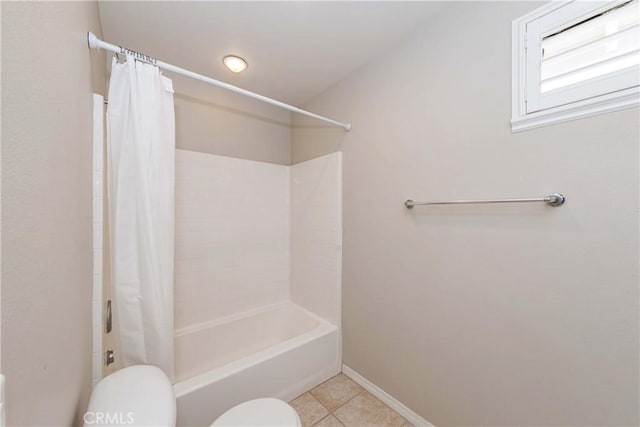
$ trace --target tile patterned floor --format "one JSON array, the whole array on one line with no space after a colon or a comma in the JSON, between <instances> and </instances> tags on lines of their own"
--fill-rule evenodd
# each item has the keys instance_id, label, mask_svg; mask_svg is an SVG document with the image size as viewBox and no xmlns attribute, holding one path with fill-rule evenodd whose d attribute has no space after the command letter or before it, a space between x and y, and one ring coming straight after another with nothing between
<instances>
[{"instance_id":1,"label":"tile patterned floor","mask_svg":"<svg viewBox=\"0 0 640 427\"><path fill-rule=\"evenodd\" d=\"M397 413L349 378L343 374L339 374L293 400L289 403L297 410L304 427L392 427L411 426L408 422Z\"/></svg>"}]
</instances>

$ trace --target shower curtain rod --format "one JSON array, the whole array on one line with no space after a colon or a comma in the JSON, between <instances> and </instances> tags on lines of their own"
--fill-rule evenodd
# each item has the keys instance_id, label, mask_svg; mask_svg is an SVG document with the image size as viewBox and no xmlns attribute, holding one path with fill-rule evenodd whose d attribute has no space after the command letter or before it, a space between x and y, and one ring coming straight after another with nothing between
<instances>
[{"instance_id":1,"label":"shower curtain rod","mask_svg":"<svg viewBox=\"0 0 640 427\"><path fill-rule=\"evenodd\" d=\"M114 53L127 54L131 54L141 61L146 62L168 71L204 82L208 84L228 90L284 109L330 123L337 126L341 127L347 131L351 130L351 123L343 123L299 108L267 97L209 77L166 63L135 51L111 44L99 39L92 33L88 31L87 36L89 48L94 49L100 48Z\"/></svg>"}]
</instances>

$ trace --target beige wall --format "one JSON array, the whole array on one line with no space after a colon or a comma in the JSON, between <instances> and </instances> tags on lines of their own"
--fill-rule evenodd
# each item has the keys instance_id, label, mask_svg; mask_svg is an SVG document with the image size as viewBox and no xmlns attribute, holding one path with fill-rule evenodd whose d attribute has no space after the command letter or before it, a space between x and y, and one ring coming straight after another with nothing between
<instances>
[{"instance_id":1,"label":"beige wall","mask_svg":"<svg viewBox=\"0 0 640 427\"><path fill-rule=\"evenodd\" d=\"M345 363L436 425L638 425L638 323L638 143L640 134L637 108L515 134L510 133L510 24L513 19L537 7L532 3L453 3L409 39L304 106L314 112L353 122L353 131L347 134L296 118L297 127L293 130L292 157L294 163L341 148L344 153L344 204L343 315ZM419 207L410 212L401 205L406 198L429 199L538 196L555 191L564 192L569 201L561 208L531 205L497 206Z\"/></svg>"},{"instance_id":2,"label":"beige wall","mask_svg":"<svg viewBox=\"0 0 640 427\"><path fill-rule=\"evenodd\" d=\"M101 34L97 4L88 2L42 3L17 2L2 4L2 352L3 372L6 376L8 425L71 425L85 410L91 387L91 283L92 279L91 176L91 92L104 93L104 61L100 53L87 50L86 30Z\"/></svg>"},{"instance_id":3,"label":"beige wall","mask_svg":"<svg viewBox=\"0 0 640 427\"><path fill-rule=\"evenodd\" d=\"M287 165L290 164L290 112L193 80L171 74L175 88L176 146L182 149L239 158Z\"/></svg>"}]
</instances>

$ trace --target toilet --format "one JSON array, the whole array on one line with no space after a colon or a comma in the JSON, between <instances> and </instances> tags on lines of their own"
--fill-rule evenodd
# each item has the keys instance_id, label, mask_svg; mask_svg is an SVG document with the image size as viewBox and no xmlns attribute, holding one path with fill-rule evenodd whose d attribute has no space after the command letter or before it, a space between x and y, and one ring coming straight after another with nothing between
<instances>
[{"instance_id":1,"label":"toilet","mask_svg":"<svg viewBox=\"0 0 640 427\"><path fill-rule=\"evenodd\" d=\"M176 401L171 383L162 370L152 365L137 365L122 369L102 379L93 390L87 411L84 417L84 426L137 426L172 427L176 425ZM301 422L297 412L285 402L275 398L260 398L239 404L229 409L214 421L210 426L283 426L300 427Z\"/></svg>"}]
</instances>

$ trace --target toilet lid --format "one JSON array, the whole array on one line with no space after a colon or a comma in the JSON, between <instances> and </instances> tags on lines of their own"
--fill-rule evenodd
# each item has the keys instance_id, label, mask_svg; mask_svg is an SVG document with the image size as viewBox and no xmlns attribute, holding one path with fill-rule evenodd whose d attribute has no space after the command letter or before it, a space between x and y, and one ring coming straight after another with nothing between
<instances>
[{"instance_id":1,"label":"toilet lid","mask_svg":"<svg viewBox=\"0 0 640 427\"><path fill-rule=\"evenodd\" d=\"M270 398L262 398L245 402L235 406L223 413L211 426L287 426L296 427L301 425L297 412L288 404L278 399Z\"/></svg>"},{"instance_id":2,"label":"toilet lid","mask_svg":"<svg viewBox=\"0 0 640 427\"><path fill-rule=\"evenodd\" d=\"M136 365L124 368L102 379L93 390L87 411L84 416L85 427L108 426L175 426L176 420L176 401L171 383L163 371L152 365Z\"/></svg>"}]
</instances>

